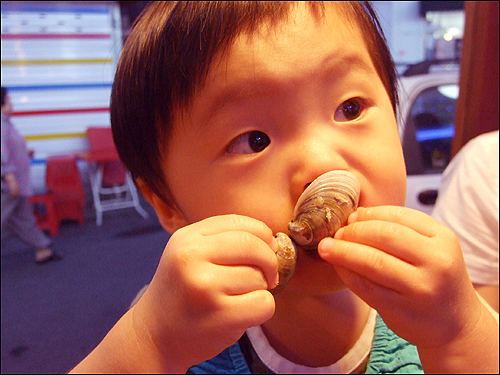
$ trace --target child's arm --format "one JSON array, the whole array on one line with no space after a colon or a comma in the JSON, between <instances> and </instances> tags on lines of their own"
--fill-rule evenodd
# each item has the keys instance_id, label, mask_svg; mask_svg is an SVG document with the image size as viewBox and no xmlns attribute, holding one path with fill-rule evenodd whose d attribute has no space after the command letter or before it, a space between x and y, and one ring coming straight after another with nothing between
<instances>
[{"instance_id":1,"label":"child's arm","mask_svg":"<svg viewBox=\"0 0 500 375\"><path fill-rule=\"evenodd\" d=\"M476 295L467 273L459 243L452 231L434 219L420 212L402 207L387 207L359 208L349 219L349 225L338 231L334 239L325 239L320 243L319 254L326 260L336 265L337 272L347 286L377 310L388 326L398 335L417 346L425 372L464 373L478 372L483 373L489 372L498 373L499 359L499 335L498 324L492 314Z\"/></svg>"},{"instance_id":2,"label":"child's arm","mask_svg":"<svg viewBox=\"0 0 500 375\"><path fill-rule=\"evenodd\" d=\"M180 229L173 234L166 247L155 275L144 295L133 308L122 317L94 351L75 368L72 372L161 372L172 373L185 372L191 366L213 357L238 340L247 328L261 324L271 318L274 313L274 298L266 289L275 287L278 281L276 250L276 243L271 230L261 222L247 217L232 215L226 215L207 219Z\"/></svg>"}]
</instances>

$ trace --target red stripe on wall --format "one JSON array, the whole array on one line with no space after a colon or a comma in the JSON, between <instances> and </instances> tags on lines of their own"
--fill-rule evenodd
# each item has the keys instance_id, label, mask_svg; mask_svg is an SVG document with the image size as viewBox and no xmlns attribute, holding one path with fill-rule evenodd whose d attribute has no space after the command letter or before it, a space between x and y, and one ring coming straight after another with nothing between
<instances>
[{"instance_id":1,"label":"red stripe on wall","mask_svg":"<svg viewBox=\"0 0 500 375\"><path fill-rule=\"evenodd\" d=\"M109 39L111 36L111 34L23 34L1 34L1 39Z\"/></svg>"},{"instance_id":2,"label":"red stripe on wall","mask_svg":"<svg viewBox=\"0 0 500 375\"><path fill-rule=\"evenodd\" d=\"M45 115L60 114L77 113L100 112L104 112L109 111L109 107L105 107L101 108L92 108L70 109L52 110L30 111L23 111L13 112L11 116L26 116Z\"/></svg>"}]
</instances>

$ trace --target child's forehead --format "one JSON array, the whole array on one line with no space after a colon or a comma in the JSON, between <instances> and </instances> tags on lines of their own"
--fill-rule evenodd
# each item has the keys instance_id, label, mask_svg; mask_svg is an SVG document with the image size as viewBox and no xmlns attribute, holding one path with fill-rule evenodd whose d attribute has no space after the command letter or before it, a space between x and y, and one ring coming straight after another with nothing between
<instances>
[{"instance_id":1,"label":"child's forehead","mask_svg":"<svg viewBox=\"0 0 500 375\"><path fill-rule=\"evenodd\" d=\"M318 16L303 7L292 11L287 18L269 28L264 28L251 34L246 33L240 34L226 51L215 58L211 65L204 85L198 93L207 93L205 98L216 111L230 102L236 102L245 98L257 97L267 92L292 89L298 80L338 76L354 70L369 72L375 71L360 29L355 27L356 22L349 22L333 7L327 7L323 16Z\"/></svg>"},{"instance_id":2,"label":"child's forehead","mask_svg":"<svg viewBox=\"0 0 500 375\"><path fill-rule=\"evenodd\" d=\"M232 41L232 43L217 54L218 58L212 63L212 66L219 64L227 54L234 50L235 45L248 50L259 48L263 43L270 44L277 48L279 43L287 45L293 49L301 39L307 39L307 43L319 43L324 42L319 35L315 38L311 38L309 31L315 29L320 31L321 29L331 31L328 35L328 39L348 38L354 33L362 37L363 31L354 13L345 11L345 6L335 5L330 4L324 8L322 12L316 11L311 7L299 2L299 5L290 8L287 14L277 19L270 19L264 18L256 28L248 29L242 28ZM363 43L355 48L361 48L366 47ZM348 39L344 42L349 43ZM282 44L279 48L283 48Z\"/></svg>"}]
</instances>

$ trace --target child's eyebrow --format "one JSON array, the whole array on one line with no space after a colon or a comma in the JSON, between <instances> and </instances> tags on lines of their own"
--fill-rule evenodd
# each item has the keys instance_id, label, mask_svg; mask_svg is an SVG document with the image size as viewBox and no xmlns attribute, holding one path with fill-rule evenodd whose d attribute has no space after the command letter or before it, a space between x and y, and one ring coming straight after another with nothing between
<instances>
[{"instance_id":1,"label":"child's eyebrow","mask_svg":"<svg viewBox=\"0 0 500 375\"><path fill-rule=\"evenodd\" d=\"M276 92L276 90L283 90L282 86L278 83L274 83L268 78L260 79L254 78L256 79L247 79L236 82L227 86L218 93L212 98L210 100L210 107L207 113L208 117L214 117L225 108L232 105L234 106L246 100L259 97L262 97L271 92Z\"/></svg>"},{"instance_id":2,"label":"child's eyebrow","mask_svg":"<svg viewBox=\"0 0 500 375\"><path fill-rule=\"evenodd\" d=\"M295 85L294 81L286 81L282 79L270 77L265 75L261 77L255 76L248 78L239 79L219 89L214 90L215 92L208 100L208 109L206 113L207 119L213 118L225 108L232 105L236 105L246 100L253 98L279 94L279 92L285 93L289 90L293 90ZM340 56L336 54L329 55L321 61L317 63L317 68L310 70L304 77L319 75L327 76L333 81L339 79L355 69L359 72L372 73L375 71L373 65L362 58L359 53L354 52Z\"/></svg>"}]
</instances>

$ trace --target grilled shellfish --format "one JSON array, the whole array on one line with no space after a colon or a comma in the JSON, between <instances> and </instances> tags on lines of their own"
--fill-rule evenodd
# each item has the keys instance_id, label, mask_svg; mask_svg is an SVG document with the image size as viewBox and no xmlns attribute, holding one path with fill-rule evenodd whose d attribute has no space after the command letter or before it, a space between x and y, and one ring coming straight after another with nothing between
<instances>
[{"instance_id":1,"label":"grilled shellfish","mask_svg":"<svg viewBox=\"0 0 500 375\"><path fill-rule=\"evenodd\" d=\"M288 230L292 240L285 233L279 233L275 236L279 247L277 252L279 280L278 286L270 291L275 294L284 288L291 279L295 271L297 260L297 254L296 243L306 250L316 250L319 242L324 238L333 236L338 229L346 225L348 217L358 206L360 190L360 184L352 173L341 170L324 173L316 179L306 188L297 201L294 212L294 218L288 225Z\"/></svg>"}]
</instances>

